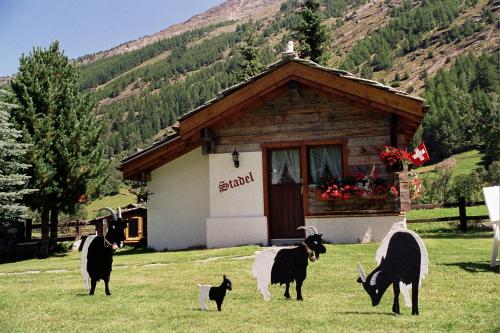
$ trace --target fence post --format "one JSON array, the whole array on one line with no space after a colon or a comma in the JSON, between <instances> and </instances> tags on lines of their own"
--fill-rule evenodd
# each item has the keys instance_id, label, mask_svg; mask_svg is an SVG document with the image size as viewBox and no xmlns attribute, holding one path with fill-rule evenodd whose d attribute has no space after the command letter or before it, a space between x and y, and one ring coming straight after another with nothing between
<instances>
[{"instance_id":1,"label":"fence post","mask_svg":"<svg viewBox=\"0 0 500 333\"><path fill-rule=\"evenodd\" d=\"M458 204L459 202L459 206L460 226L460 230L463 232L467 232L467 225L466 206L465 197L459 197Z\"/></svg>"},{"instance_id":2,"label":"fence post","mask_svg":"<svg viewBox=\"0 0 500 333\"><path fill-rule=\"evenodd\" d=\"M406 212L410 211L410 204L411 204L409 188L408 176L408 172L406 171L397 172L397 173L399 181L400 203L400 211L402 212Z\"/></svg>"},{"instance_id":3,"label":"fence post","mask_svg":"<svg viewBox=\"0 0 500 333\"><path fill-rule=\"evenodd\" d=\"M26 241L31 241L32 239L32 219L26 219L25 222L25 235Z\"/></svg>"},{"instance_id":4,"label":"fence post","mask_svg":"<svg viewBox=\"0 0 500 333\"><path fill-rule=\"evenodd\" d=\"M81 221L77 220L76 225L76 235L77 239L79 239L81 235L81 231L80 222Z\"/></svg>"}]
</instances>

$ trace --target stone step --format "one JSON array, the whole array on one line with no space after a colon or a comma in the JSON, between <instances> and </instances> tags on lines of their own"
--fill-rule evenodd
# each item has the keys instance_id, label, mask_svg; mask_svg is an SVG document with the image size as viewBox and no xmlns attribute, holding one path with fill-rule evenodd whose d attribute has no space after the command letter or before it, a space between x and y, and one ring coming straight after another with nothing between
<instances>
[{"instance_id":1,"label":"stone step","mask_svg":"<svg viewBox=\"0 0 500 333\"><path fill-rule=\"evenodd\" d=\"M305 240L302 238L289 238L285 239L271 239L270 242L271 245L280 246L286 246L297 245L303 242Z\"/></svg>"}]
</instances>

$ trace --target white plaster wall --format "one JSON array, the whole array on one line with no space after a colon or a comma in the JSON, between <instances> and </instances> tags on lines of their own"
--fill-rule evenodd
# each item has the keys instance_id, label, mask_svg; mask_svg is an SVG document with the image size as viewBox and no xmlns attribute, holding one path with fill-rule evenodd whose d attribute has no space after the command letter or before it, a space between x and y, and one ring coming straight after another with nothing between
<instances>
[{"instance_id":1,"label":"white plaster wall","mask_svg":"<svg viewBox=\"0 0 500 333\"><path fill-rule=\"evenodd\" d=\"M229 217L207 218L207 248L225 247L252 244L260 244L266 246L268 242L267 231L267 219L264 215L260 217Z\"/></svg>"},{"instance_id":2,"label":"white plaster wall","mask_svg":"<svg viewBox=\"0 0 500 333\"><path fill-rule=\"evenodd\" d=\"M232 159L232 154L209 154L210 176L210 217L217 217L242 216L264 216L263 182L262 167L262 152L246 152L240 154L239 158L240 164L239 168L235 168ZM221 181L237 181L249 177L250 171L254 180L243 185L230 188L226 191L220 192L219 185Z\"/></svg>"},{"instance_id":3,"label":"white plaster wall","mask_svg":"<svg viewBox=\"0 0 500 333\"><path fill-rule=\"evenodd\" d=\"M206 246L206 220L210 212L209 179L209 156L201 154L201 148L198 148L153 171L151 175L151 180L148 184L148 188L153 194L148 202L148 246L157 250L170 249L179 249L198 246Z\"/></svg>"},{"instance_id":4,"label":"white plaster wall","mask_svg":"<svg viewBox=\"0 0 500 333\"><path fill-rule=\"evenodd\" d=\"M210 172L210 218L206 219L207 241L207 247L220 247L253 244L259 244L268 245L267 219L264 215L263 180L262 169L262 152L247 152L239 154L240 167L235 169L232 158L232 154L227 153L221 154L211 154L209 158ZM220 191L221 180L226 183L237 182L238 186L229 187L226 191Z\"/></svg>"},{"instance_id":5,"label":"white plaster wall","mask_svg":"<svg viewBox=\"0 0 500 333\"><path fill-rule=\"evenodd\" d=\"M378 216L356 217L306 217L306 225L311 226L315 226L319 232L323 234L323 239L331 243L354 243L379 242L386 236L388 232L394 229L406 229L406 218L403 214L398 216Z\"/></svg>"}]
</instances>

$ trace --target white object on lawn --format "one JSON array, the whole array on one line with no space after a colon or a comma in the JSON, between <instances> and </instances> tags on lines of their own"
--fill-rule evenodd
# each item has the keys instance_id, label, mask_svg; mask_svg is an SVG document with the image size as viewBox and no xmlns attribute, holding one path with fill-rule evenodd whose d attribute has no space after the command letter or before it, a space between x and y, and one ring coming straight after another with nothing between
<instances>
[{"instance_id":1,"label":"white object on lawn","mask_svg":"<svg viewBox=\"0 0 500 333\"><path fill-rule=\"evenodd\" d=\"M388 233L382 241L380 246L377 250L375 260L379 266L382 260L386 256L388 248L389 242L394 233L399 232L403 232L410 233L414 238L419 245L421 257L420 272L419 284L418 288L420 289L424 278L428 275L428 263L429 265L428 254L425 245L419 236L414 232L410 230L405 229L401 230L394 230ZM409 293L409 289L412 288L412 284L406 284L400 281L400 290L406 307L412 307L411 299Z\"/></svg>"},{"instance_id":2,"label":"white object on lawn","mask_svg":"<svg viewBox=\"0 0 500 333\"><path fill-rule=\"evenodd\" d=\"M258 253L252 267L252 273L253 277L257 279L257 287L263 296L266 301L268 301L272 298L268 288L271 281L271 273L275 258L277 254L284 247L277 247L261 251L263 252Z\"/></svg>"},{"instance_id":3,"label":"white object on lawn","mask_svg":"<svg viewBox=\"0 0 500 333\"><path fill-rule=\"evenodd\" d=\"M497 260L498 252L500 241L500 186L493 186L489 187L483 188L484 198L485 196L485 202L488 209L490 221L492 225L494 234L493 247L492 255L490 265L491 267L495 267L496 265L500 265L500 261Z\"/></svg>"},{"instance_id":4,"label":"white object on lawn","mask_svg":"<svg viewBox=\"0 0 500 333\"><path fill-rule=\"evenodd\" d=\"M207 310L208 308L206 303L209 297L209 292L212 286L210 285L204 285L198 284L199 290L199 301L200 309L203 310Z\"/></svg>"},{"instance_id":5,"label":"white object on lawn","mask_svg":"<svg viewBox=\"0 0 500 333\"><path fill-rule=\"evenodd\" d=\"M84 286L84 288L88 291L89 291L91 286L90 283L90 278L89 274L87 270L87 262L88 250L90 245L97 236L96 235L92 235L87 237L84 243L81 254L81 275L83 280Z\"/></svg>"}]
</instances>

